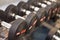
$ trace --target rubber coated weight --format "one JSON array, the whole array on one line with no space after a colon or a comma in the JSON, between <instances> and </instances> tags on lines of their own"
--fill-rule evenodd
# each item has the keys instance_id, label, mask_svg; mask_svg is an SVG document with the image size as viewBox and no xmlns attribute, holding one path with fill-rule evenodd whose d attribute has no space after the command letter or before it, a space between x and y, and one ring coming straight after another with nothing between
<instances>
[{"instance_id":1,"label":"rubber coated weight","mask_svg":"<svg viewBox=\"0 0 60 40\"><path fill-rule=\"evenodd\" d=\"M27 26L27 31L30 32L36 27L37 19L36 14L32 13L28 15L26 19L27 24L28 28Z\"/></svg>"},{"instance_id":2,"label":"rubber coated weight","mask_svg":"<svg viewBox=\"0 0 60 40\"><path fill-rule=\"evenodd\" d=\"M8 38L8 40L17 40L17 37L21 36L23 34L19 34L19 36L16 34L19 33L24 29L26 29L26 22L25 21L21 19L18 19L14 21L9 31Z\"/></svg>"},{"instance_id":3,"label":"rubber coated weight","mask_svg":"<svg viewBox=\"0 0 60 40\"><path fill-rule=\"evenodd\" d=\"M40 25L42 21L45 21L46 17L46 12L44 8L40 8L36 13L38 21L37 24L38 27Z\"/></svg>"},{"instance_id":4,"label":"rubber coated weight","mask_svg":"<svg viewBox=\"0 0 60 40\"><path fill-rule=\"evenodd\" d=\"M14 15L11 14L17 14L18 12L18 8L15 6L11 4L11 5L8 6L5 11L7 17L5 18L7 18L6 22L8 19L8 23L10 20L10 22L15 20L14 16L13 18ZM13 16L11 16L11 15L12 15Z\"/></svg>"}]
</instances>

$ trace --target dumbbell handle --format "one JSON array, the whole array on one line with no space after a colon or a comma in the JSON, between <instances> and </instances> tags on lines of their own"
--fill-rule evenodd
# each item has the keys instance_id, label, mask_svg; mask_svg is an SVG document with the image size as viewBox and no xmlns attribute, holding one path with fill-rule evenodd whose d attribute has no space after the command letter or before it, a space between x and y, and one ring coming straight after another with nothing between
<instances>
[{"instance_id":1,"label":"dumbbell handle","mask_svg":"<svg viewBox=\"0 0 60 40\"><path fill-rule=\"evenodd\" d=\"M9 29L12 25L11 24L4 21L1 21L1 25Z\"/></svg>"},{"instance_id":2,"label":"dumbbell handle","mask_svg":"<svg viewBox=\"0 0 60 40\"><path fill-rule=\"evenodd\" d=\"M53 34L53 38L57 39L55 40L60 40L60 38L58 36L54 35Z\"/></svg>"},{"instance_id":3,"label":"dumbbell handle","mask_svg":"<svg viewBox=\"0 0 60 40\"><path fill-rule=\"evenodd\" d=\"M60 14L58 14L57 15L60 19Z\"/></svg>"}]
</instances>

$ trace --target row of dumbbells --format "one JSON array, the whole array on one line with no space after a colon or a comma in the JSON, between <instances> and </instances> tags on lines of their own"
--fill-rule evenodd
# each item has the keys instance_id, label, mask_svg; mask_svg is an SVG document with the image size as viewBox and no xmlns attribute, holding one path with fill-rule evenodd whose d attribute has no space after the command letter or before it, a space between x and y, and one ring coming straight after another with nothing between
<instances>
[{"instance_id":1,"label":"row of dumbbells","mask_svg":"<svg viewBox=\"0 0 60 40\"><path fill-rule=\"evenodd\" d=\"M49 38L53 37L56 38L56 40L58 40L59 37L56 36L56 35L54 35L57 32L60 33L60 30L58 30L58 28L52 26L49 24L48 23L51 20L55 22L57 20L57 18L59 19L60 18L60 14L59 14L60 6L59 6L59 3L53 2L52 1L47 1L45 0L45 1L42 1L42 0L30 0L30 1L28 1L27 3L21 1L17 6L15 6L12 4L8 6L5 11L0 10L0 26L3 26L4 28L7 28L8 31L7 31L7 33L6 33L7 35L6 35L6 39L8 37L8 40L17 40L17 37L21 36L25 34L26 35L27 33L30 33L34 29L36 28L36 26L43 25L46 26L47 28L51 30L49 33L49 35L50 37ZM3 37L4 35L2 35L3 33L1 32L1 35ZM13 21L13 23L10 24L10 22L12 22ZM53 32L53 33L50 33ZM30 2L30 1L32 1ZM16 19L16 20L15 19ZM15 20L15 21L14 20ZM5 31L5 30L4 30ZM59 35L58 35L59 36ZM56 37L57 37L57 38ZM49 39L48 40L49 40Z\"/></svg>"}]
</instances>

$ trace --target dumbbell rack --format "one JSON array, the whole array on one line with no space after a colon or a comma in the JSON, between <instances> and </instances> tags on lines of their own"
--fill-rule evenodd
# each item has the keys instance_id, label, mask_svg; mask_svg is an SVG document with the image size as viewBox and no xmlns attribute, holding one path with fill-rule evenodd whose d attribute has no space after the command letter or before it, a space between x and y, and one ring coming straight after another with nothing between
<instances>
[{"instance_id":1,"label":"dumbbell rack","mask_svg":"<svg viewBox=\"0 0 60 40\"><path fill-rule=\"evenodd\" d=\"M17 40L33 40L31 38L31 34L38 28L36 28L32 30L29 34L25 35L21 38L20 39L18 38ZM56 26L60 25L60 23L55 23L59 25L53 25ZM59 21L58 22L60 21L58 18ZM58 28L60 28L59 26ZM1 27L0 29L2 29ZM23 38L24 39L22 39L22 38ZM7 40L7 39L6 38L6 40Z\"/></svg>"}]
</instances>

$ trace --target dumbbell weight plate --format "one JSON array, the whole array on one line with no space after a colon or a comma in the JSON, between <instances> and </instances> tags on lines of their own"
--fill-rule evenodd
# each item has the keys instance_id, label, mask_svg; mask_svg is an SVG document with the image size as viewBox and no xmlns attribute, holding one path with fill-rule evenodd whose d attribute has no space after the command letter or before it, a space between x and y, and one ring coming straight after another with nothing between
<instances>
[{"instance_id":1,"label":"dumbbell weight plate","mask_svg":"<svg viewBox=\"0 0 60 40\"><path fill-rule=\"evenodd\" d=\"M8 40L18 40L16 38L22 35L23 34L19 34L19 36L16 34L19 33L24 29L26 29L26 22L25 21L21 19L16 19L18 20L15 20L12 24L11 28L10 28L8 36Z\"/></svg>"},{"instance_id":2,"label":"dumbbell weight plate","mask_svg":"<svg viewBox=\"0 0 60 40\"><path fill-rule=\"evenodd\" d=\"M38 27L41 23L41 22L45 21L46 17L46 12L44 8L41 8L37 11L36 16L37 14L38 23L37 21L37 25Z\"/></svg>"},{"instance_id":3,"label":"dumbbell weight plate","mask_svg":"<svg viewBox=\"0 0 60 40\"><path fill-rule=\"evenodd\" d=\"M27 31L28 33L35 29L37 21L37 19L36 14L32 13L28 15L26 19L27 24L28 28L27 26Z\"/></svg>"}]
</instances>

